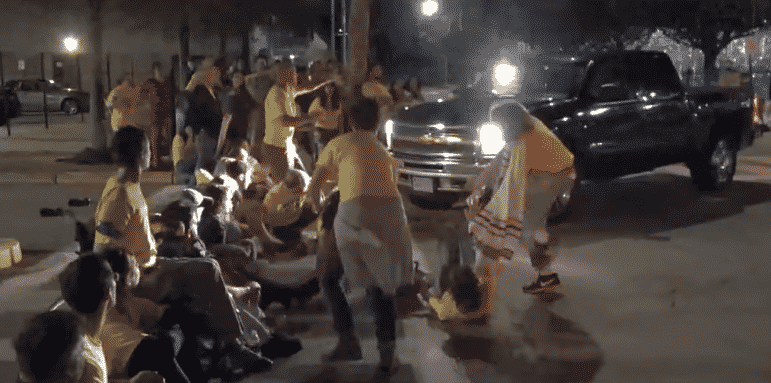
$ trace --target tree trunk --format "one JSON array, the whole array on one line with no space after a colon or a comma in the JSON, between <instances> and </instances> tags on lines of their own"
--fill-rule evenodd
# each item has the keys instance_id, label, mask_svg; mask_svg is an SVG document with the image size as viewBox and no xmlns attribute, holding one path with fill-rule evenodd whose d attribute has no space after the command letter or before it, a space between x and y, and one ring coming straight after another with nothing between
<instances>
[{"instance_id":1,"label":"tree trunk","mask_svg":"<svg viewBox=\"0 0 771 383\"><path fill-rule=\"evenodd\" d=\"M89 123L92 133L92 147L98 151L106 151L108 138L105 123L104 125L105 112L102 61L103 50L102 43L102 0L90 0L90 45L92 49L92 84L90 94L90 104Z\"/></svg>"},{"instance_id":2,"label":"tree trunk","mask_svg":"<svg viewBox=\"0 0 771 383\"><path fill-rule=\"evenodd\" d=\"M351 36L348 52L349 61L347 71L349 78L349 87L357 84L361 84L365 79L367 66L367 60L370 46L369 35L370 30L369 25L369 21L371 0L351 0L349 31Z\"/></svg>"},{"instance_id":3,"label":"tree trunk","mask_svg":"<svg viewBox=\"0 0 771 383\"><path fill-rule=\"evenodd\" d=\"M183 11L180 24L179 37L179 52L180 50L179 59L179 90L184 90L187 84L190 79L188 66L189 56L189 42L190 36L189 19L187 11Z\"/></svg>"}]
</instances>

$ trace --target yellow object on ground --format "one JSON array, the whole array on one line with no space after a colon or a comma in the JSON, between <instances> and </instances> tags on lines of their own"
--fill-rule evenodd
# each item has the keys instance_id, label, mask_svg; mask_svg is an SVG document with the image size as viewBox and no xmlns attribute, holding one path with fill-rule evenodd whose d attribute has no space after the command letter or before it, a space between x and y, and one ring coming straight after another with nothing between
<instances>
[{"instance_id":1,"label":"yellow object on ground","mask_svg":"<svg viewBox=\"0 0 771 383\"><path fill-rule=\"evenodd\" d=\"M21 262L22 258L22 254L20 249L20 245L18 241L14 239L4 238L0 238L0 268L6 268L12 266L13 264Z\"/></svg>"},{"instance_id":2,"label":"yellow object on ground","mask_svg":"<svg viewBox=\"0 0 771 383\"><path fill-rule=\"evenodd\" d=\"M434 311L436 311L437 315L440 320L444 320L465 317L458 309L455 301L450 292L446 291L440 299L434 298L430 298L429 304Z\"/></svg>"}]
</instances>

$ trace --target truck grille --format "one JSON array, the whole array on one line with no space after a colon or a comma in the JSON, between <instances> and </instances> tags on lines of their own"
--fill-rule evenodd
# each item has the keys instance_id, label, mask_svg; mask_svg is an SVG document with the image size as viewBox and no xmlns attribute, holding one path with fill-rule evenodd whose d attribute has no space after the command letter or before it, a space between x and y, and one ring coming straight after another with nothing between
<instances>
[{"instance_id":1,"label":"truck grille","mask_svg":"<svg viewBox=\"0 0 771 383\"><path fill-rule=\"evenodd\" d=\"M394 134L392 140L392 149L395 156L411 164L404 164L408 167L439 170L443 168L441 164L424 164L428 162L455 163L473 163L476 158L476 148L474 140L474 133L467 126L451 126L440 130L432 126L397 123L394 127Z\"/></svg>"}]
</instances>

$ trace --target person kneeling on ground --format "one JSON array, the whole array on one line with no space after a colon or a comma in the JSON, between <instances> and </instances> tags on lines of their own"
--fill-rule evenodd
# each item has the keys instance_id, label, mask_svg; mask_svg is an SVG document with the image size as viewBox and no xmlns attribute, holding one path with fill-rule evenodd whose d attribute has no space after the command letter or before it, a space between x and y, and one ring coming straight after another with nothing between
<instances>
[{"instance_id":1,"label":"person kneeling on ground","mask_svg":"<svg viewBox=\"0 0 771 383\"><path fill-rule=\"evenodd\" d=\"M235 306L225 286L218 263L211 259L170 259L157 256L156 244L150 228L147 205L139 183L141 173L149 167L149 143L143 131L134 127L124 127L116 133L112 142L112 150L121 170L109 179L95 212L95 219L97 231L95 238L95 251L113 247L122 248L137 261L142 273L134 294L158 304L169 304L172 312L180 318L199 318L200 328L189 329L186 335L198 332L213 337L215 341L215 348L221 356L218 365L223 373L237 377L253 372L265 371L272 366L272 362L249 349L243 343L243 330ZM186 322L182 319L178 323Z\"/></svg>"}]
</instances>

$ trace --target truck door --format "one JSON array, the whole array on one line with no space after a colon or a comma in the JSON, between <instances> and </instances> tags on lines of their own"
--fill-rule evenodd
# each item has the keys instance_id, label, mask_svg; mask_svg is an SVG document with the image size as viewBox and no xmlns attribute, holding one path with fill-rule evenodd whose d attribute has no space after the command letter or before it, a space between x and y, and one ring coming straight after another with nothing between
<instances>
[{"instance_id":1,"label":"truck door","mask_svg":"<svg viewBox=\"0 0 771 383\"><path fill-rule=\"evenodd\" d=\"M639 149L643 140L644 129L643 124L638 115L638 100L630 90L627 81L627 70L618 56L613 56L595 64L589 73L581 98L585 100L586 108L579 108L575 117L583 130L577 143L577 152L583 152L582 161L586 161L584 168L593 174L587 176L594 178L612 178L633 171L638 158L641 154Z\"/></svg>"},{"instance_id":2,"label":"truck door","mask_svg":"<svg viewBox=\"0 0 771 383\"><path fill-rule=\"evenodd\" d=\"M687 144L688 133L691 121L691 114L688 106L685 102L685 94L679 77L669 58L664 54L659 55L629 56L628 66L631 70L630 75L630 85L639 101L640 108L639 112L647 131L649 155L648 161L660 164L668 164L673 157L680 155Z\"/></svg>"}]
</instances>

